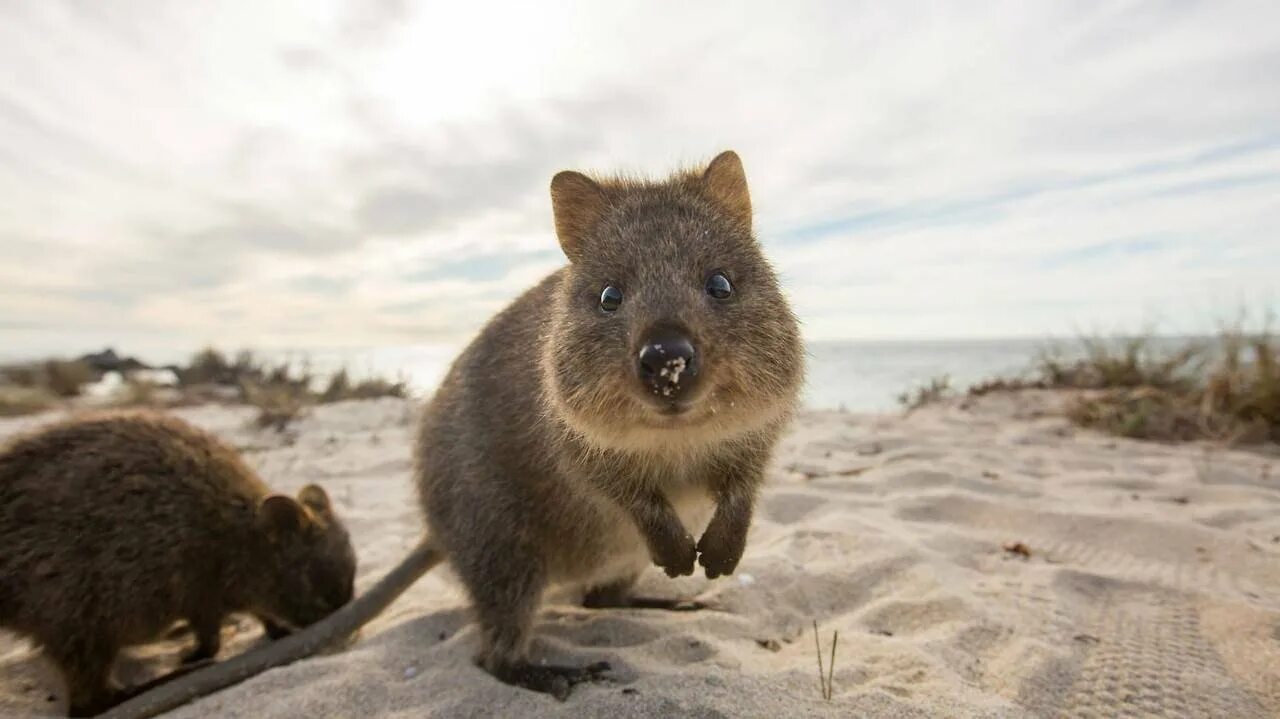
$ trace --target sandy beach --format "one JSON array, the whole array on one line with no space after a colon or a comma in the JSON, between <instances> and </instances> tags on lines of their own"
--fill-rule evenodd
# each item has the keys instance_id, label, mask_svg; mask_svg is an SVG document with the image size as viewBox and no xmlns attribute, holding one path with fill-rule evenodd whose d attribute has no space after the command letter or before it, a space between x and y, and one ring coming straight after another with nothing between
<instances>
[{"instance_id":1,"label":"sandy beach","mask_svg":"<svg viewBox=\"0 0 1280 719\"><path fill-rule=\"evenodd\" d=\"M446 569L431 572L345 649L274 671L169 714L184 719L200 717L647 716L1265 717L1280 715L1280 457L1263 452L1137 442L1079 430L1054 413L1058 395L1022 392L946 402L902 416L807 411L799 417L772 464L744 559L735 576L711 582L699 576L670 580L653 568L641 583L646 594L698 598L712 607L699 612L582 609L563 596L548 596L537 630L534 656L557 662L611 662L613 681L580 687L566 703L497 683L470 662L478 640L461 591ZM359 586L368 587L400 559L422 532L410 479L415 402L387 399L320 406L284 433L251 429L252 409L209 405L178 412L232 442L276 489L293 492L312 480L326 486L349 525L360 559ZM61 682L36 652L10 635L0 635L0 717L59 716L64 710ZM125 682L141 681L173 666L189 638L180 634L164 642L131 650L116 672ZM825 662L834 631L839 633L830 701L821 697L812 622L817 621ZM247 619L225 625L223 658L261 641L258 625ZM0 438L49 419L47 415L0 421Z\"/></svg>"}]
</instances>

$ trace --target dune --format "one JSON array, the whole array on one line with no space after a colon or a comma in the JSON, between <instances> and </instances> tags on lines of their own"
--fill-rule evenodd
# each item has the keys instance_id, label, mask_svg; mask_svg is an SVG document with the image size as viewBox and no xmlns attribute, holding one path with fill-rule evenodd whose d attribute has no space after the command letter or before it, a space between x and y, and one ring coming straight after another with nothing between
<instances>
[{"instance_id":1,"label":"dune","mask_svg":"<svg viewBox=\"0 0 1280 719\"><path fill-rule=\"evenodd\" d=\"M430 573L346 647L279 669L172 712L171 717L482 717L801 716L956 717L1093 716L1259 717L1280 716L1280 457L1268 453L1129 441L1077 429L1055 414L1056 395L1031 392L944 403L901 416L808 411L799 417L771 467L744 560L734 576L712 582L695 576L672 581L653 568L641 583L646 594L698 598L711 606L700 612L582 609L566 595L549 595L539 620L534 656L551 662L610 662L610 681L579 687L567 703L500 684L470 663L477 639L461 589L445 568ZM403 556L422 532L410 477L415 404L390 399L321 406L282 434L249 429L249 409L206 406L181 410L180 415L231 440L275 488L292 491L313 480L326 486L348 522L361 560L359 586L370 586ZM12 636L0 635L0 716L60 716L64 708L60 680L34 649ZM190 637L178 635L129 652L116 671L122 682L142 681L172 667ZM263 641L254 621L227 623L222 659ZM817 668L813 622L826 660L839 631L830 699L824 699ZM31 417L0 421L0 438L44 419Z\"/></svg>"}]
</instances>

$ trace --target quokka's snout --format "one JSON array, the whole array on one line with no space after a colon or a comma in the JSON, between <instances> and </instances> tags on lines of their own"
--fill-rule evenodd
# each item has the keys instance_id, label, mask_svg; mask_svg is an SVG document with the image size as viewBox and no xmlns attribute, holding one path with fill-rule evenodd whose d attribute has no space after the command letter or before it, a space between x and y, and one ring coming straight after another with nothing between
<instances>
[{"instance_id":1,"label":"quokka's snout","mask_svg":"<svg viewBox=\"0 0 1280 719\"><path fill-rule=\"evenodd\" d=\"M688 331L676 325L662 324L645 333L637 353L636 371L643 390L654 397L665 410L678 411L682 402L692 397L699 382L702 357Z\"/></svg>"}]
</instances>

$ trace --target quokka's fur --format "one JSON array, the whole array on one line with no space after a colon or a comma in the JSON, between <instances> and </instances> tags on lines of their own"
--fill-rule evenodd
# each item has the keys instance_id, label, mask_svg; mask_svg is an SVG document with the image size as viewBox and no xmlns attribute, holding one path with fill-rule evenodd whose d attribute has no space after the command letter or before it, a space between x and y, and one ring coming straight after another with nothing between
<instances>
[{"instance_id":1,"label":"quokka's fur","mask_svg":"<svg viewBox=\"0 0 1280 719\"><path fill-rule=\"evenodd\" d=\"M273 494L236 453L211 435L173 417L146 413L114 413L61 421L11 441L0 450L0 626L32 638L59 667L66 679L72 716L93 715L124 696L109 684L109 673L119 648L155 639L179 619L189 622L198 640L187 661L211 658L219 651L221 621L230 612L250 612L263 620L273 635L311 624L345 604L352 596L355 559L348 536L321 488L309 485L295 499Z\"/></svg>"}]
</instances>

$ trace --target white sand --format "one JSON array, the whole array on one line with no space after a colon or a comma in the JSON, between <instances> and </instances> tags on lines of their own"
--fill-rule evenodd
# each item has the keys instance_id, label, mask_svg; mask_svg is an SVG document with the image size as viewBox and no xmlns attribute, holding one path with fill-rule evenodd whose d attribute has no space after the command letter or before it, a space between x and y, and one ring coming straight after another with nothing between
<instances>
[{"instance_id":1,"label":"white sand","mask_svg":"<svg viewBox=\"0 0 1280 719\"><path fill-rule=\"evenodd\" d=\"M541 615L535 652L553 662L611 661L616 682L580 687L567 704L499 684L469 663L477 640L460 591L443 569L433 572L405 595L349 649L282 668L173 713L175 717L672 716L1184 716L1259 717L1280 715L1280 459L1260 453L1126 441L1080 431L1041 411L1055 401L1050 395L989 396L966 410L955 404L929 408L904 418L809 412L801 417L772 468L744 561L735 576L711 582L699 577L669 580L656 568L642 581L645 593L703 598L720 610L678 614L653 611L588 611L551 598ZM247 410L203 407L180 414L231 439L276 488L293 491L309 480L324 483L349 522L361 560L360 585L373 583L414 543L421 529L410 481L411 404L385 400L323 407L285 436L245 429ZM39 655L10 637L0 636L0 716L47 716L60 711L61 683ZM117 672L127 679L143 678L171 664L185 638L136 650ZM836 629L840 634L831 702L821 700L810 621L818 620L825 652ZM259 640L249 620L226 627L225 657ZM0 421L0 437L34 420ZM1001 547L1023 542L1032 554L1024 559Z\"/></svg>"}]
</instances>

